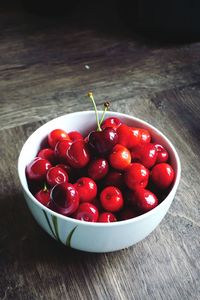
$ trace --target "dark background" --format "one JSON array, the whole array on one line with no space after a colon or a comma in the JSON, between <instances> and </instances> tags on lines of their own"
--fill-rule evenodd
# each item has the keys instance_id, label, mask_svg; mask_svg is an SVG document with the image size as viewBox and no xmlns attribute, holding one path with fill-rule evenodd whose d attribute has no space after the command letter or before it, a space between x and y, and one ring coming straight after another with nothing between
<instances>
[{"instance_id":1,"label":"dark background","mask_svg":"<svg viewBox=\"0 0 200 300\"><path fill-rule=\"evenodd\" d=\"M75 14L76 18L75 22L80 23L97 25L108 30L112 27L124 26L133 34L137 34L157 41L176 42L198 41L200 37L200 20L199 16L200 10L200 2L197 0L170 0L166 1L156 0L115 0L117 1L110 0L104 1L78 0L74 1L60 0L56 1L50 0L28 0L15 0L13 1L5 1L0 4L2 9L20 9L28 12L31 14L45 17L58 18L68 18L72 19Z\"/></svg>"}]
</instances>

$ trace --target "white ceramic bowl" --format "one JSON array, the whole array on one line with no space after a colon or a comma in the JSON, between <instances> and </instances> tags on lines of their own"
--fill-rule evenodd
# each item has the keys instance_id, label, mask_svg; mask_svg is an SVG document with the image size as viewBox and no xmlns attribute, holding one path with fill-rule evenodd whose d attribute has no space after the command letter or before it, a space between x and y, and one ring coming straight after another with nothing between
<instances>
[{"instance_id":1,"label":"white ceramic bowl","mask_svg":"<svg viewBox=\"0 0 200 300\"><path fill-rule=\"evenodd\" d=\"M18 165L18 172L24 195L28 206L35 219L44 230L51 236L65 245L80 250L94 252L107 252L119 250L130 246L142 240L152 232L164 217L168 210L174 198L180 179L181 169L179 157L173 145L159 130L147 123L139 119L124 114L113 112L107 112L106 117L114 116L119 118L125 123L130 126L145 128L149 130L154 140L162 144L168 151L170 155L170 160L176 174L174 183L172 188L165 200L152 210L135 218L123 221L111 223L90 223L77 220L63 216L45 207L36 200L29 190L25 174L25 169L27 165L37 154L41 144L46 137L48 133L57 128L61 128L67 131L77 130L84 134L88 133L93 127L94 129L96 125L95 115L93 111L85 111L73 113L59 117L45 124L38 129L28 138L23 147L19 156Z\"/></svg>"}]
</instances>

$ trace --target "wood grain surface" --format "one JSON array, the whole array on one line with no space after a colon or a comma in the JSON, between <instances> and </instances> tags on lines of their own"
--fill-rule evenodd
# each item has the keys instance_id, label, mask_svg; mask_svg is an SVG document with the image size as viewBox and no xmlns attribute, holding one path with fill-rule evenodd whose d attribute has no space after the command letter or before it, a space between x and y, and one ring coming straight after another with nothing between
<instances>
[{"instance_id":1,"label":"wood grain surface","mask_svg":"<svg viewBox=\"0 0 200 300\"><path fill-rule=\"evenodd\" d=\"M165 45L151 42L135 35L126 28L117 13L117 7L112 0L109 7L90 5L62 18L55 17L39 16L26 12L19 1L12 6L4 5L0 12L0 189L0 299L70 299L143 300L150 299L195 300L200 298L200 203L199 199L200 185L200 43L172 45ZM99 109L106 98L111 101L111 110L130 114L146 120L166 134L175 145L180 156L182 165L182 177L175 199L167 215L154 232L141 242L127 249L107 254L94 254L81 252L66 248L53 240L39 227L31 215L23 198L17 173L17 161L20 150L27 137L37 128L46 121L69 112L91 109L91 105L85 95L89 90L93 90Z\"/></svg>"}]
</instances>

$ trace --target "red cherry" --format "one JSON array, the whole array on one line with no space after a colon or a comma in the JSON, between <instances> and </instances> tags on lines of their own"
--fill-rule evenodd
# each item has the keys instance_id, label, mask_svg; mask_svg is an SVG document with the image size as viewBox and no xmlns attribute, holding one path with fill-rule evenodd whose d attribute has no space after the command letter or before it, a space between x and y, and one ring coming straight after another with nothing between
<instances>
[{"instance_id":1,"label":"red cherry","mask_svg":"<svg viewBox=\"0 0 200 300\"><path fill-rule=\"evenodd\" d=\"M56 156L59 161L60 162L65 164L67 161L67 152L68 150L72 144L72 142L68 140L60 140L62 141L58 141L55 147L54 151Z\"/></svg>"},{"instance_id":2,"label":"red cherry","mask_svg":"<svg viewBox=\"0 0 200 300\"><path fill-rule=\"evenodd\" d=\"M46 206L48 206L48 204L50 200L50 191L47 189L43 189L39 190L35 195L35 198L42 204Z\"/></svg>"},{"instance_id":3,"label":"red cherry","mask_svg":"<svg viewBox=\"0 0 200 300\"><path fill-rule=\"evenodd\" d=\"M91 203L85 202L80 204L77 210L73 216L76 219L88 222L97 222L99 216L98 209Z\"/></svg>"},{"instance_id":4,"label":"red cherry","mask_svg":"<svg viewBox=\"0 0 200 300\"><path fill-rule=\"evenodd\" d=\"M52 166L48 160L38 157L37 157L31 162L30 162L26 168L26 173L29 180L35 180L40 181L44 180L47 172Z\"/></svg>"},{"instance_id":5,"label":"red cherry","mask_svg":"<svg viewBox=\"0 0 200 300\"><path fill-rule=\"evenodd\" d=\"M104 185L107 186L114 186L120 189L122 188L124 184L123 175L120 171L114 171L115 170L108 172L108 173L105 178L104 181Z\"/></svg>"},{"instance_id":6,"label":"red cherry","mask_svg":"<svg viewBox=\"0 0 200 300\"><path fill-rule=\"evenodd\" d=\"M156 163L162 163L167 162L167 161L169 157L169 155L166 149L161 145L157 143L154 143L154 145L157 151L157 156Z\"/></svg>"},{"instance_id":7,"label":"red cherry","mask_svg":"<svg viewBox=\"0 0 200 300\"><path fill-rule=\"evenodd\" d=\"M100 201L103 208L107 211L112 212L116 212L120 210L123 206L124 202L123 197L121 191L117 188L113 186L109 186L105 188L104 188L101 193L100 196Z\"/></svg>"},{"instance_id":8,"label":"red cherry","mask_svg":"<svg viewBox=\"0 0 200 300\"><path fill-rule=\"evenodd\" d=\"M143 188L139 188L135 190L134 194L136 201L136 202L138 209L144 213L149 211L154 208L158 205L158 200L155 194L148 190Z\"/></svg>"},{"instance_id":9,"label":"red cherry","mask_svg":"<svg viewBox=\"0 0 200 300\"><path fill-rule=\"evenodd\" d=\"M139 162L145 166L146 168L150 168L156 163L157 155L157 151L155 145L151 143L149 143L147 144L139 145L133 148L131 152L132 161L135 162Z\"/></svg>"},{"instance_id":10,"label":"red cherry","mask_svg":"<svg viewBox=\"0 0 200 300\"><path fill-rule=\"evenodd\" d=\"M118 140L118 144L120 144L124 146L129 149L133 148L134 147L139 144L141 140L141 136L140 132L136 129L128 126L124 124L122 124L117 128Z\"/></svg>"},{"instance_id":11,"label":"red cherry","mask_svg":"<svg viewBox=\"0 0 200 300\"><path fill-rule=\"evenodd\" d=\"M110 127L114 129L115 130L122 124L121 120L115 117L111 117L106 119L105 119L102 124L101 127L103 129L108 128L106 127Z\"/></svg>"},{"instance_id":12,"label":"red cherry","mask_svg":"<svg viewBox=\"0 0 200 300\"><path fill-rule=\"evenodd\" d=\"M159 163L153 167L150 176L151 174L151 178L152 182L159 188L162 189L167 189L172 183L174 179L174 175L175 176L173 168L167 163Z\"/></svg>"},{"instance_id":13,"label":"red cherry","mask_svg":"<svg viewBox=\"0 0 200 300\"><path fill-rule=\"evenodd\" d=\"M108 223L115 222L117 221L117 220L114 214L109 212L103 212L99 215L98 222Z\"/></svg>"},{"instance_id":14,"label":"red cherry","mask_svg":"<svg viewBox=\"0 0 200 300\"><path fill-rule=\"evenodd\" d=\"M76 131L72 131L68 133L69 138L73 141L78 140L83 140L83 137L80 132Z\"/></svg>"},{"instance_id":15,"label":"red cherry","mask_svg":"<svg viewBox=\"0 0 200 300\"><path fill-rule=\"evenodd\" d=\"M120 144L125 147L128 148L129 148L129 146L131 134L130 128L126 125L125 124L121 124L117 129L118 139L118 144Z\"/></svg>"},{"instance_id":16,"label":"red cherry","mask_svg":"<svg viewBox=\"0 0 200 300\"><path fill-rule=\"evenodd\" d=\"M69 136L68 136L67 132L63 131L65 130L60 129L56 129L52 131L48 134L48 141L49 145L53 150L56 145L58 141L63 140L70 140Z\"/></svg>"},{"instance_id":17,"label":"red cherry","mask_svg":"<svg viewBox=\"0 0 200 300\"><path fill-rule=\"evenodd\" d=\"M118 141L118 136L116 132L113 128L107 127L101 131L92 131L89 135L89 145L97 151L99 155L104 155L108 154L117 143Z\"/></svg>"},{"instance_id":18,"label":"red cherry","mask_svg":"<svg viewBox=\"0 0 200 300\"><path fill-rule=\"evenodd\" d=\"M131 163L126 169L124 175L124 180L129 189L134 190L138 187L146 187L148 183L149 177L149 170L141 164L139 163Z\"/></svg>"},{"instance_id":19,"label":"red cherry","mask_svg":"<svg viewBox=\"0 0 200 300\"><path fill-rule=\"evenodd\" d=\"M53 165L56 163L56 158L53 150L49 148L46 148L41 150L37 153L39 154L36 156L47 160Z\"/></svg>"},{"instance_id":20,"label":"red cherry","mask_svg":"<svg viewBox=\"0 0 200 300\"><path fill-rule=\"evenodd\" d=\"M135 137L131 139L133 140L131 141L133 141L131 145L130 144L130 148L132 148L140 144L145 144L150 143L151 139L151 136L148 130L142 128L128 127L131 129L132 133L132 135Z\"/></svg>"},{"instance_id":21,"label":"red cherry","mask_svg":"<svg viewBox=\"0 0 200 300\"><path fill-rule=\"evenodd\" d=\"M79 205L79 195L75 188L72 184L71 184L67 182L64 183L55 185L52 189L50 195L50 208L59 213L67 216L70 215L76 211Z\"/></svg>"},{"instance_id":22,"label":"red cherry","mask_svg":"<svg viewBox=\"0 0 200 300\"><path fill-rule=\"evenodd\" d=\"M97 181L101 179L106 176L107 172L108 174L109 166L107 160L106 160L102 158L99 158L92 161L91 161L88 167L88 176L94 180Z\"/></svg>"},{"instance_id":23,"label":"red cherry","mask_svg":"<svg viewBox=\"0 0 200 300\"><path fill-rule=\"evenodd\" d=\"M129 150L125 147L119 144L118 144L114 146L110 155L109 154L109 159L110 165L114 168L119 170L123 170L127 168L128 164L129 166L131 162L131 155Z\"/></svg>"},{"instance_id":24,"label":"red cherry","mask_svg":"<svg viewBox=\"0 0 200 300\"><path fill-rule=\"evenodd\" d=\"M70 175L72 171L72 168L67 164L58 164L55 166L61 168L69 175Z\"/></svg>"},{"instance_id":25,"label":"red cherry","mask_svg":"<svg viewBox=\"0 0 200 300\"><path fill-rule=\"evenodd\" d=\"M80 198L80 202L90 202L96 197L97 193L97 186L95 182L91 178L85 177L81 177L83 178L79 178L77 182L74 185L79 194Z\"/></svg>"},{"instance_id":26,"label":"red cherry","mask_svg":"<svg viewBox=\"0 0 200 300\"><path fill-rule=\"evenodd\" d=\"M136 146L140 144L141 142L141 134L140 129L132 127L129 127L130 135L130 139L128 145L130 149L131 149Z\"/></svg>"},{"instance_id":27,"label":"red cherry","mask_svg":"<svg viewBox=\"0 0 200 300\"><path fill-rule=\"evenodd\" d=\"M47 182L49 185L53 187L54 186L57 184L60 184L68 181L68 175L64 170L64 169L57 166L50 168L47 172L46 176Z\"/></svg>"},{"instance_id":28,"label":"red cherry","mask_svg":"<svg viewBox=\"0 0 200 300\"><path fill-rule=\"evenodd\" d=\"M151 139L151 136L148 130L140 128L139 130L140 132L140 143L145 144L150 143Z\"/></svg>"},{"instance_id":29,"label":"red cherry","mask_svg":"<svg viewBox=\"0 0 200 300\"><path fill-rule=\"evenodd\" d=\"M125 209L124 207L120 213L120 220L126 220L131 219L138 216L138 212L134 211L133 208L129 207L125 207Z\"/></svg>"},{"instance_id":30,"label":"red cherry","mask_svg":"<svg viewBox=\"0 0 200 300\"><path fill-rule=\"evenodd\" d=\"M81 168L85 167L88 163L90 159L90 154L87 146L83 140L77 140L73 142L67 151L67 161L70 166L74 168Z\"/></svg>"}]
</instances>

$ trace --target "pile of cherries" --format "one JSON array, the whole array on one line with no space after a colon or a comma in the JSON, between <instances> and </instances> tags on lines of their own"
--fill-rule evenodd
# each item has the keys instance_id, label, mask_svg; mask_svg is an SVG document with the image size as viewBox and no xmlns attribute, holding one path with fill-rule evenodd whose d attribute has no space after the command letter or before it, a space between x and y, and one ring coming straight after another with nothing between
<instances>
[{"instance_id":1,"label":"pile of cherries","mask_svg":"<svg viewBox=\"0 0 200 300\"><path fill-rule=\"evenodd\" d=\"M40 150L35 158L26 168L26 175L30 190L38 201L52 210L63 215L80 220L91 222L112 222L130 219L149 211L157 206L166 196L169 192L174 179L174 171L172 167L169 163L169 155L166 149L160 144L152 141L151 136L148 130L141 128L137 128L128 126L115 117L110 117L104 120L103 117L99 121L98 114L92 93L88 94L94 105L97 121L97 130L92 131L84 138L80 132L76 131L67 132L62 129L56 129L50 132L47 137L47 144ZM104 113L108 108L108 104L106 103Z\"/></svg>"}]
</instances>

